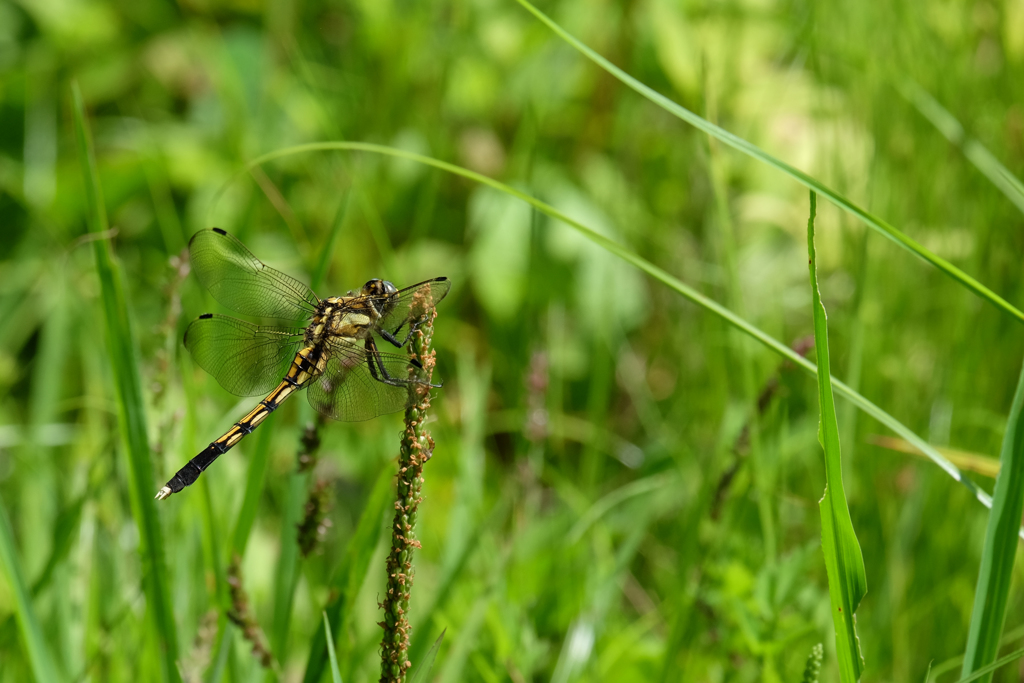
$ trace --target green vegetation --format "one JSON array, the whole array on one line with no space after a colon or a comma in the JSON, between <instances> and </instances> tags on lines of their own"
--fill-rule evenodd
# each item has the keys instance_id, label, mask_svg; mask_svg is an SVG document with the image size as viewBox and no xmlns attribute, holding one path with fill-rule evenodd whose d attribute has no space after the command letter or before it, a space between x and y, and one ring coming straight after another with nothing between
<instances>
[{"instance_id":1,"label":"green vegetation","mask_svg":"<svg viewBox=\"0 0 1024 683\"><path fill-rule=\"evenodd\" d=\"M402 416L320 427L315 446L304 397L293 398L186 491L156 504L157 487L258 400L230 396L192 362L180 341L190 319L219 307L188 273L187 238L214 225L239 236L258 256L330 296L383 276L401 286L444 274L455 284L438 311L433 341L444 389L434 392L429 427L437 446L425 468L409 617L409 677L421 681L800 681L853 681L863 653L863 680L1016 680L1023 637L1017 551L1024 474L1021 294L1024 289L1024 2L593 2L344 3L235 0L0 2L0 681L365 681L379 678L382 610ZM958 463L1001 454L1003 478L961 472L936 448L959 449ZM818 194L812 286L808 283L807 187ZM885 448L879 434L926 453L930 461Z\"/></svg>"}]
</instances>

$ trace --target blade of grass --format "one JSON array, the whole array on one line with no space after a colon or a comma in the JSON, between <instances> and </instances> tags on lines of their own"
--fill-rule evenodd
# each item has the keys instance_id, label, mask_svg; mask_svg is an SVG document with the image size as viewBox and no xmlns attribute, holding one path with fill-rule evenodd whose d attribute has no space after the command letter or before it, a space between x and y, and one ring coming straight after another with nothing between
<instances>
[{"instance_id":1,"label":"blade of grass","mask_svg":"<svg viewBox=\"0 0 1024 683\"><path fill-rule=\"evenodd\" d=\"M416 669L413 673L410 683L426 683L428 679L441 644L446 632L446 628L438 637L431 648L427 653L422 663Z\"/></svg>"},{"instance_id":2,"label":"blade of grass","mask_svg":"<svg viewBox=\"0 0 1024 683\"><path fill-rule=\"evenodd\" d=\"M364 151L413 160L483 184L513 196L533 206L546 215L562 222L576 230L591 241L646 273L650 276L728 323L813 375L818 372L815 365L789 347L720 304L700 293L677 278L626 248L569 217L548 204L489 177L444 161L394 148L370 143L338 141L311 143L279 149L256 158L233 178L228 180L214 196L214 204L234 179L248 172L248 167L293 154L332 150ZM977 500L991 509L991 497L961 473L959 469L926 441L885 411L838 379L832 376L831 382L834 389L853 403L856 407L877 420L917 448L951 477L968 489ZM1024 528L1019 533L1024 539Z\"/></svg>"},{"instance_id":3,"label":"blade of grass","mask_svg":"<svg viewBox=\"0 0 1024 683\"><path fill-rule=\"evenodd\" d=\"M223 564L220 561L220 550L223 546L219 537L212 495L208 483L200 486L201 501L202 533L202 541L209 565L214 577L214 596L222 611L230 608L230 597Z\"/></svg>"},{"instance_id":4,"label":"blade of grass","mask_svg":"<svg viewBox=\"0 0 1024 683\"><path fill-rule=\"evenodd\" d=\"M334 640L329 621L326 612L322 612L324 629L325 629L327 647L329 655L330 665L333 683L342 683L342 679L340 673L336 654L334 646Z\"/></svg>"},{"instance_id":5,"label":"blade of grass","mask_svg":"<svg viewBox=\"0 0 1024 683\"><path fill-rule=\"evenodd\" d=\"M0 561L13 597L14 611L35 679L40 683L49 683L59 681L48 646L35 613L17 553L13 530L2 498L0 498Z\"/></svg>"},{"instance_id":6,"label":"blade of grass","mask_svg":"<svg viewBox=\"0 0 1024 683\"><path fill-rule=\"evenodd\" d=\"M899 92L907 100L951 143L961 149L967 159L1020 210L1024 213L1024 184L1018 179L987 149L979 141L968 137L959 121L922 87L914 81L908 80L899 85Z\"/></svg>"},{"instance_id":7,"label":"blade of grass","mask_svg":"<svg viewBox=\"0 0 1024 683\"><path fill-rule=\"evenodd\" d=\"M203 524L202 538L205 560L214 577L214 593L215 603L218 607L218 627L214 650L215 655L204 680L208 683L214 683L220 680L231 644L231 627L226 615L231 606L229 589L220 550L222 546L219 537L208 479L204 478L200 483L201 505L201 513ZM191 438L185 443L194 443Z\"/></svg>"},{"instance_id":8,"label":"blade of grass","mask_svg":"<svg viewBox=\"0 0 1024 683\"><path fill-rule=\"evenodd\" d=\"M748 141L715 125L664 96L630 76L570 34L526 0L516 0L525 8L567 43L607 72L635 91L665 110L725 144L784 173L809 189L830 199L834 204L912 253L927 261L983 299L1024 323L1024 314L1010 303L952 264L932 252L879 217L874 215L816 179L776 158Z\"/></svg>"},{"instance_id":9,"label":"blade of grass","mask_svg":"<svg viewBox=\"0 0 1024 683\"><path fill-rule=\"evenodd\" d=\"M960 679L955 683L969 683L980 679L984 676L991 677L991 674L1003 666L1024 657L1024 648L1015 651L976 671L970 675Z\"/></svg>"},{"instance_id":10,"label":"blade of grass","mask_svg":"<svg viewBox=\"0 0 1024 683\"><path fill-rule=\"evenodd\" d=\"M119 265L115 259L109 239L97 239L93 242L98 276L100 283L107 344L117 397L118 421L129 474L129 497L139 533L143 583L148 612L160 646L163 680L180 681L177 665L177 642L166 567L164 562L162 532L151 495L155 479L151 467L144 408L133 327ZM78 85L72 85L74 107L74 120L78 150L87 195L89 229L95 235L105 234L108 227L92 142L86 123L83 100Z\"/></svg>"},{"instance_id":11,"label":"blade of grass","mask_svg":"<svg viewBox=\"0 0 1024 683\"><path fill-rule=\"evenodd\" d=\"M572 545L579 541L591 526L610 510L615 507L634 497L647 494L664 487L673 485L678 483L674 473L663 473L633 481L613 490L591 505L585 513L581 515L566 537L566 545Z\"/></svg>"},{"instance_id":12,"label":"blade of grass","mask_svg":"<svg viewBox=\"0 0 1024 683\"><path fill-rule=\"evenodd\" d=\"M270 445L273 431L268 424L258 434L256 438L252 456L248 465L247 482L242 504L239 511L232 536L232 540L229 557L236 553L243 557L255 519L260 497L263 491L265 478L269 463Z\"/></svg>"},{"instance_id":13,"label":"blade of grass","mask_svg":"<svg viewBox=\"0 0 1024 683\"><path fill-rule=\"evenodd\" d=\"M995 660L1005 619L1017 545L1017 531L1024 506L1024 369L1023 367L1009 415L1000 457L1000 470L994 486L993 505L988 522L962 672L964 678ZM987 674L979 679L987 683L991 680L991 674Z\"/></svg>"},{"instance_id":14,"label":"blade of grass","mask_svg":"<svg viewBox=\"0 0 1024 683\"><path fill-rule=\"evenodd\" d=\"M992 457L971 452L941 447L935 447L938 451L963 470L977 473L993 479L997 476L1000 468L999 460ZM887 449L920 457L925 457L916 447L901 439L884 436L872 436L867 439L868 443Z\"/></svg>"},{"instance_id":15,"label":"blade of grass","mask_svg":"<svg viewBox=\"0 0 1024 683\"><path fill-rule=\"evenodd\" d=\"M279 546L280 552L275 577L273 622L271 634L271 648L275 659L282 664L287 660L287 646L295 591L300 575L299 566L298 525L302 517L302 513L311 474L294 470L288 474L286 494L283 505ZM268 675L275 679L279 679L275 671L269 670Z\"/></svg>"},{"instance_id":16,"label":"blade of grass","mask_svg":"<svg viewBox=\"0 0 1024 683\"><path fill-rule=\"evenodd\" d=\"M814 223L816 212L816 197L813 190L810 194L810 215L808 221L807 236L814 325L815 348L820 372L817 372L820 416L819 429L819 440L824 450L826 482L825 493L819 502L822 524L822 547L825 558L841 679L845 683L855 683L860 677L863 665L855 624L855 612L867 590L866 573L861 549L854 530L843 486L839 432L829 371L830 366L826 312L821 301L816 272L816 256L814 244Z\"/></svg>"},{"instance_id":17,"label":"blade of grass","mask_svg":"<svg viewBox=\"0 0 1024 683\"><path fill-rule=\"evenodd\" d=\"M946 672L954 670L962 664L964 657L962 654L946 660L936 665L930 665L930 669L926 681L933 681ZM1003 646L1016 641L1024 636L1024 627L1020 626L1010 631L1004 632L999 645Z\"/></svg>"},{"instance_id":18,"label":"blade of grass","mask_svg":"<svg viewBox=\"0 0 1024 683\"><path fill-rule=\"evenodd\" d=\"M223 677L224 671L229 668L229 659L232 655L232 635L235 627L228 619L225 612L221 610L218 619L218 633L214 648L214 655L210 666L203 679L204 683L220 683Z\"/></svg>"},{"instance_id":19,"label":"blade of grass","mask_svg":"<svg viewBox=\"0 0 1024 683\"><path fill-rule=\"evenodd\" d=\"M350 606L366 577L372 560L374 551L385 528L384 519L391 506L393 474L388 468L383 468L363 509L354 534L348 544L345 556L335 575L330 590L339 592L337 596L327 607L326 612L335 632L344 633L350 616ZM305 673L303 679L304 683L317 683L320 679L327 660L326 631L320 627L312 639Z\"/></svg>"}]
</instances>

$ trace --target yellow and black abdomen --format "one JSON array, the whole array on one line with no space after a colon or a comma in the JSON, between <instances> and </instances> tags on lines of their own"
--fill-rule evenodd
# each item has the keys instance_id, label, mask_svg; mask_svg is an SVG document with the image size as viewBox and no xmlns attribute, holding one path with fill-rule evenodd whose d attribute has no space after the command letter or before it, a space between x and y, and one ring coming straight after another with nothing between
<instances>
[{"instance_id":1,"label":"yellow and black abdomen","mask_svg":"<svg viewBox=\"0 0 1024 683\"><path fill-rule=\"evenodd\" d=\"M326 345L320 344L316 346L307 346L298 352L281 383L247 414L237 422L224 434L213 442L178 471L156 495L156 499L164 499L190 485L221 455L229 450L257 427L292 394L305 386L322 374L329 357L325 351Z\"/></svg>"}]
</instances>

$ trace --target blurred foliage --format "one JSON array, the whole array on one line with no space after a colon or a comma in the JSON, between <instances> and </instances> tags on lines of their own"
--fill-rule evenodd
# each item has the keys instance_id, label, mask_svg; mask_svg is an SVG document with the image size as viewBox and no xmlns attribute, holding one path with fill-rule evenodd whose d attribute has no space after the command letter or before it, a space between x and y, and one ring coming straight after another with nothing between
<instances>
[{"instance_id":1,"label":"blurred foliage","mask_svg":"<svg viewBox=\"0 0 1024 683\"><path fill-rule=\"evenodd\" d=\"M0 0L0 494L12 521L21 565L59 675L66 680L158 680L159 660L146 604L93 256L85 231L87 204L74 142L69 83L76 79L88 106L116 254L124 270L142 364L156 487L249 408L193 365L179 342L188 320L217 306L186 273L184 247L193 231L215 225L228 229L274 267L309 281L339 220L322 294L342 293L378 275L402 285L445 274L456 283L440 310L434 338L445 386L434 401L436 452L426 470L412 611L414 668L446 628L433 671L440 681L797 681L813 644L824 642L823 680L837 678L816 504L824 483L814 382L568 230L502 194L409 162L360 153L317 153L280 158L216 193L251 158L286 145L340 139L383 143L458 163L536 195L733 308L778 338L802 344L812 328L805 256L806 191L774 171L713 144L589 64L513 2L214 0ZM901 82L915 80L1018 177L1024 173L1024 9L1022 0L914 3L645 0L572 0L541 6L562 25L641 81L817 177L886 219L1013 302L1021 302L1024 218L899 92ZM935 444L992 455L999 447L1020 358L1018 324L829 206L820 206L817 235L822 297L829 312L833 372ZM987 511L933 465L868 444L878 426L839 403L847 492L871 587L857 614L868 679L910 680L964 649ZM276 653L285 680L299 680L340 572L353 589L337 639L343 681L376 679L387 522L381 517L378 538L354 534L380 473L395 467L400 418L326 427L316 476L330 481L332 525L319 552L302 561L286 643ZM204 530L203 488L196 486L160 505L183 676L193 680L212 667L228 680L251 681L261 668L235 629L218 651L218 582L231 558L210 539L231 537L257 437L244 441L206 474L213 535ZM253 615L266 633L276 633L275 580L288 486L302 429L298 398L268 420L270 466L241 568ZM31 677L10 586L0 579L0 681ZM356 537L374 548L365 577L348 575ZM1008 628L1024 606L1012 592Z\"/></svg>"}]
</instances>

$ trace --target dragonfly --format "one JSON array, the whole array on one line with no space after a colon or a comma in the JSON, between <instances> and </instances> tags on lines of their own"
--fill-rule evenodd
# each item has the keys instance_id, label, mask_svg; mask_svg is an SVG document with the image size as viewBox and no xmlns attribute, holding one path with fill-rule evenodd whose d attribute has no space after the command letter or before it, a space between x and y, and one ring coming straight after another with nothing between
<instances>
[{"instance_id":1,"label":"dragonfly","mask_svg":"<svg viewBox=\"0 0 1024 683\"><path fill-rule=\"evenodd\" d=\"M357 292L320 299L307 285L259 261L238 239L218 227L198 231L188 243L192 268L200 282L218 302L238 313L256 318L280 320L290 325L259 325L229 316L211 313L201 315L185 330L184 345L198 365L215 378L224 389L239 396L266 396L251 410L177 472L155 495L160 501L194 483L211 464L249 434L293 394L305 388L309 402L318 413L339 421L361 421L408 408L418 399L410 387L437 388L420 362L408 356L379 351L377 338L401 350L450 290L450 279L440 276L399 290L387 280L371 279Z\"/></svg>"}]
</instances>

